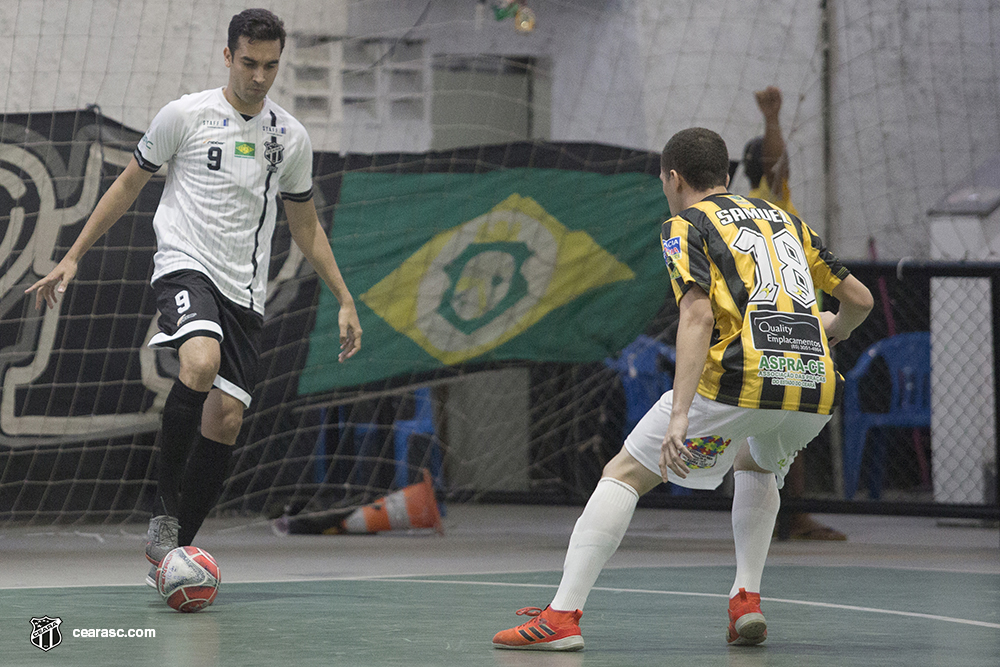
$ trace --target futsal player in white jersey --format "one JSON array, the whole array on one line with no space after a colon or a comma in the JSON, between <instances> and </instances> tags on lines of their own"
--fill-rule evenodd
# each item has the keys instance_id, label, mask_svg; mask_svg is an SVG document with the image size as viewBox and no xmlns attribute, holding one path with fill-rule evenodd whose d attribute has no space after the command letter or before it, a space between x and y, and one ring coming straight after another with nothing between
<instances>
[{"instance_id":1,"label":"futsal player in white jersey","mask_svg":"<svg viewBox=\"0 0 1000 667\"><path fill-rule=\"evenodd\" d=\"M352 297L342 277L312 201L312 149L306 130L296 119L266 96L276 76L286 36L281 19L265 9L248 9L232 18L223 55L230 75L225 87L184 96L164 106L136 147L132 161L101 198L73 246L50 274L25 290L35 293L36 307L53 306L75 275L80 257L128 210L152 174L168 163L165 186L153 220L157 241L152 284L157 300L160 330L149 345L177 348L181 368L163 409L157 494L147 536L146 557L155 567L172 548L189 545L219 496L229 469L229 460L256 382L271 243L280 196L293 240L339 301L340 362L359 351L362 331Z\"/></svg>"}]
</instances>

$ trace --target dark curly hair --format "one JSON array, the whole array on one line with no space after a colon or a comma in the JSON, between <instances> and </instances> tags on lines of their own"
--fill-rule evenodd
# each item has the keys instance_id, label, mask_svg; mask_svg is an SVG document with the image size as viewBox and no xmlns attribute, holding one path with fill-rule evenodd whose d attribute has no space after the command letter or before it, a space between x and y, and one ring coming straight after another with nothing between
<instances>
[{"instance_id":1,"label":"dark curly hair","mask_svg":"<svg viewBox=\"0 0 1000 667\"><path fill-rule=\"evenodd\" d=\"M285 46L286 34L283 23L275 14L265 9L257 8L253 9L247 9L232 17L228 30L228 47L231 53L235 53L239 44L239 37L246 37L250 42L279 40L282 52Z\"/></svg>"},{"instance_id":2,"label":"dark curly hair","mask_svg":"<svg viewBox=\"0 0 1000 667\"><path fill-rule=\"evenodd\" d=\"M764 175L763 156L763 136L759 136L750 140L744 147L743 156L744 172L749 180L752 189L759 187L760 181Z\"/></svg>"},{"instance_id":3,"label":"dark curly hair","mask_svg":"<svg viewBox=\"0 0 1000 667\"><path fill-rule=\"evenodd\" d=\"M727 147L721 136L715 132L704 128L694 127L677 132L667 143L661 155L661 167L665 174L674 169L694 190L703 191L719 186L726 187L729 171L729 160Z\"/></svg>"}]
</instances>

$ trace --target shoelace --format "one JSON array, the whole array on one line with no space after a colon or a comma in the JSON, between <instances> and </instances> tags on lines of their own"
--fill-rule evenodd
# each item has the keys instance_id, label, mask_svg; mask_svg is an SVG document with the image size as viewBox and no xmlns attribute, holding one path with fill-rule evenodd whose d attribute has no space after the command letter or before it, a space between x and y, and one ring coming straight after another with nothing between
<instances>
[{"instance_id":1,"label":"shoelace","mask_svg":"<svg viewBox=\"0 0 1000 667\"><path fill-rule=\"evenodd\" d=\"M161 542L174 543L178 538L178 531L179 527L176 523L167 521L162 521L157 525L156 537L157 541Z\"/></svg>"},{"instance_id":2,"label":"shoelace","mask_svg":"<svg viewBox=\"0 0 1000 667\"><path fill-rule=\"evenodd\" d=\"M526 616L535 617L541 614L544 610L540 608L536 607L528 607L520 609L516 613L516 615L522 615Z\"/></svg>"}]
</instances>

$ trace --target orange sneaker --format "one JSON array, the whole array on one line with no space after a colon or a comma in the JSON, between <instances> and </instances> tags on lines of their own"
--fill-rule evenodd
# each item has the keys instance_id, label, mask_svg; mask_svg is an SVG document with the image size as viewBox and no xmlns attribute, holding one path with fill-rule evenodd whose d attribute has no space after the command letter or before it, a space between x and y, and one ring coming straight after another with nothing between
<instances>
[{"instance_id":1,"label":"orange sneaker","mask_svg":"<svg viewBox=\"0 0 1000 667\"><path fill-rule=\"evenodd\" d=\"M582 611L564 612L553 610L549 606L543 610L536 607L530 607L517 610L517 615L534 617L522 625L499 632L493 638L494 648L557 651L576 651L584 648L584 642L578 623L582 615Z\"/></svg>"},{"instance_id":2,"label":"orange sneaker","mask_svg":"<svg viewBox=\"0 0 1000 667\"><path fill-rule=\"evenodd\" d=\"M764 641L767 636L766 621L761 611L760 604L760 595L756 593L747 593L744 588L740 588L738 594L730 599L728 612L730 621L727 632L727 643L741 645L755 645Z\"/></svg>"}]
</instances>

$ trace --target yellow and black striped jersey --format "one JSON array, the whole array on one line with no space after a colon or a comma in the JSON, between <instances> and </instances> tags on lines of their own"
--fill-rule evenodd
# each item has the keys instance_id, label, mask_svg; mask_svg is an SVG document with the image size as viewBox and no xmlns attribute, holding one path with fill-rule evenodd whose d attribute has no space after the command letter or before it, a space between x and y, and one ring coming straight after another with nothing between
<instances>
[{"instance_id":1,"label":"yellow and black striped jersey","mask_svg":"<svg viewBox=\"0 0 1000 667\"><path fill-rule=\"evenodd\" d=\"M816 233L795 216L763 200L725 193L708 197L665 222L661 232L661 244L677 302L696 283L710 296L716 324L708 357L697 392L708 399L749 408L780 409L827 414L840 402L843 379L834 367L816 299L815 287L829 293L850 273L825 247Z\"/></svg>"}]
</instances>

